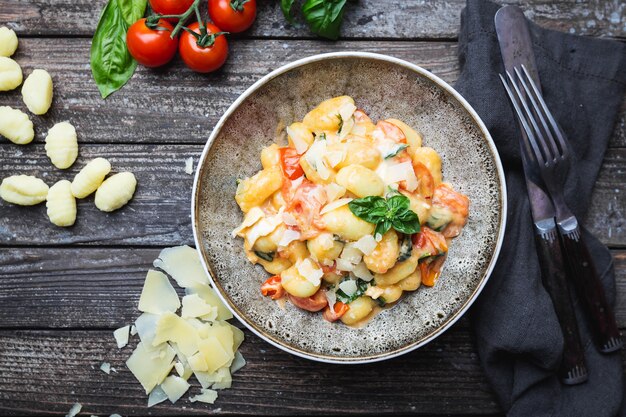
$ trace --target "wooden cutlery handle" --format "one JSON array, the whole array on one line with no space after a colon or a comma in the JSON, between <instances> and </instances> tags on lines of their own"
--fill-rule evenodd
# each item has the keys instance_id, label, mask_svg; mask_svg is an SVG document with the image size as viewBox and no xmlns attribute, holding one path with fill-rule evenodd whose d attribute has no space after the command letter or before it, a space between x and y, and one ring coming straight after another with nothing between
<instances>
[{"instance_id":1,"label":"wooden cutlery handle","mask_svg":"<svg viewBox=\"0 0 626 417\"><path fill-rule=\"evenodd\" d=\"M587 370L585 364L584 353L581 343L575 313L569 292L563 256L556 228L549 231L539 232L535 235L538 255L542 274L542 281L551 299L563 334L564 346L562 360L559 372L559 377L564 384L573 385L587 381Z\"/></svg>"},{"instance_id":2,"label":"wooden cutlery handle","mask_svg":"<svg viewBox=\"0 0 626 417\"><path fill-rule=\"evenodd\" d=\"M561 232L562 239L571 278L588 317L598 345L601 352L608 353L619 350L623 345L613 310L607 301L603 286L594 264L592 257L586 245L579 227L573 231L568 233Z\"/></svg>"}]
</instances>

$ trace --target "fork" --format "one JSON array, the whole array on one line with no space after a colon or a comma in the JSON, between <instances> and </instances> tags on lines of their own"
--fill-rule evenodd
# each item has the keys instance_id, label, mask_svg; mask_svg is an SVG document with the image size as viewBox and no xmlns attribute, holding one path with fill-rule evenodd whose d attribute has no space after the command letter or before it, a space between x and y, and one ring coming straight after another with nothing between
<instances>
[{"instance_id":1,"label":"fork","mask_svg":"<svg viewBox=\"0 0 626 417\"><path fill-rule=\"evenodd\" d=\"M525 132L526 155L538 168L548 193L554 204L556 211L556 220L564 249L570 277L589 319L597 343L601 352L608 353L619 350L622 346L622 342L613 311L607 301L602 284L583 236L577 219L565 202L563 191L571 163L571 153L568 141L547 106L540 92L524 65L520 68L514 68L515 75L519 82L507 71L507 77L512 90L502 77L516 114Z\"/></svg>"}]
</instances>

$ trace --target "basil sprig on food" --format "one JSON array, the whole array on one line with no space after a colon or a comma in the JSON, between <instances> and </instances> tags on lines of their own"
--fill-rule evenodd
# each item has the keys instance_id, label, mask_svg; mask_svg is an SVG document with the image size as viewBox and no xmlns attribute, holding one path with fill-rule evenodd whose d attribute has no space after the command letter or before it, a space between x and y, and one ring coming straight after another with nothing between
<instances>
[{"instance_id":1,"label":"basil sprig on food","mask_svg":"<svg viewBox=\"0 0 626 417\"><path fill-rule=\"evenodd\" d=\"M356 284L357 290L351 295L347 295L344 291L337 287L336 294L337 300L338 300L345 304L348 304L360 297L364 294L369 286L369 283L361 279L357 279Z\"/></svg>"},{"instance_id":2,"label":"basil sprig on food","mask_svg":"<svg viewBox=\"0 0 626 417\"><path fill-rule=\"evenodd\" d=\"M126 44L126 32L132 24L144 15L148 0L109 0L102 12L91 46L90 58L93 77L102 97L106 97L120 88L130 79L134 72L137 64L128 51Z\"/></svg>"},{"instance_id":3,"label":"basil sprig on food","mask_svg":"<svg viewBox=\"0 0 626 417\"><path fill-rule=\"evenodd\" d=\"M374 234L376 237L381 236L393 227L397 231L408 235L420 232L420 223L417 214L410 209L410 200L405 196L400 194L396 194L386 199L379 196L369 196L353 200L348 205L352 213L356 216L368 222L376 225Z\"/></svg>"}]
</instances>

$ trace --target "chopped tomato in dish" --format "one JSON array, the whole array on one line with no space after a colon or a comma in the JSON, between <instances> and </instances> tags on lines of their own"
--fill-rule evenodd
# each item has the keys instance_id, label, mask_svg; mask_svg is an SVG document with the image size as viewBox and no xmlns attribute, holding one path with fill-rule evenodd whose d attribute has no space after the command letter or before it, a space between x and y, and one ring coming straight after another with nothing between
<instances>
[{"instance_id":1,"label":"chopped tomato in dish","mask_svg":"<svg viewBox=\"0 0 626 417\"><path fill-rule=\"evenodd\" d=\"M430 171L423 163L417 161L413 161L412 165L416 176L418 180L418 187L416 190L419 194L427 199L431 199L433 196L435 187L434 186L434 180Z\"/></svg>"},{"instance_id":2,"label":"chopped tomato in dish","mask_svg":"<svg viewBox=\"0 0 626 417\"><path fill-rule=\"evenodd\" d=\"M468 197L456 191L448 184L442 182L434 191L432 202L433 207L437 207L447 209L452 213L451 220L442 232L443 236L450 238L458 236L466 223L469 212L469 201Z\"/></svg>"},{"instance_id":3,"label":"chopped tomato in dish","mask_svg":"<svg viewBox=\"0 0 626 417\"><path fill-rule=\"evenodd\" d=\"M370 122L371 123L372 121L368 115L362 110L361 109L357 109L354 113L355 122L358 123L366 122Z\"/></svg>"},{"instance_id":4,"label":"chopped tomato in dish","mask_svg":"<svg viewBox=\"0 0 626 417\"><path fill-rule=\"evenodd\" d=\"M382 132L383 136L387 139L392 140L397 143L407 143L406 137L401 129L395 125L389 122L385 121L379 121L376 125L376 129ZM376 137L376 132L374 132L372 136Z\"/></svg>"},{"instance_id":5,"label":"chopped tomato in dish","mask_svg":"<svg viewBox=\"0 0 626 417\"><path fill-rule=\"evenodd\" d=\"M283 174L289 179L294 180L304 175L304 171L300 165L300 161L301 155L299 155L295 149L290 147L283 147L279 149L281 166Z\"/></svg>"},{"instance_id":6,"label":"chopped tomato in dish","mask_svg":"<svg viewBox=\"0 0 626 417\"><path fill-rule=\"evenodd\" d=\"M315 312L319 311L326 307L328 303L324 290L318 290L315 294L307 298L297 297L290 294L288 295L289 299L295 306L308 311Z\"/></svg>"},{"instance_id":7,"label":"chopped tomato in dish","mask_svg":"<svg viewBox=\"0 0 626 417\"><path fill-rule=\"evenodd\" d=\"M274 275L266 280L261 286L261 292L263 296L268 296L272 299L275 300L283 297L285 293L284 289L281 283L281 277L278 275Z\"/></svg>"},{"instance_id":8,"label":"chopped tomato in dish","mask_svg":"<svg viewBox=\"0 0 626 417\"><path fill-rule=\"evenodd\" d=\"M323 316L324 319L330 322L333 322L339 319L349 310L349 305L342 303L344 302L336 301L332 309L328 306L324 309Z\"/></svg>"},{"instance_id":9,"label":"chopped tomato in dish","mask_svg":"<svg viewBox=\"0 0 626 417\"><path fill-rule=\"evenodd\" d=\"M295 191L290 199L284 197L287 204L285 211L293 215L296 221L301 234L300 240L305 240L317 236L324 229L325 225L321 217L320 212L322 207L325 203L326 195L323 187L308 180L305 178Z\"/></svg>"}]
</instances>

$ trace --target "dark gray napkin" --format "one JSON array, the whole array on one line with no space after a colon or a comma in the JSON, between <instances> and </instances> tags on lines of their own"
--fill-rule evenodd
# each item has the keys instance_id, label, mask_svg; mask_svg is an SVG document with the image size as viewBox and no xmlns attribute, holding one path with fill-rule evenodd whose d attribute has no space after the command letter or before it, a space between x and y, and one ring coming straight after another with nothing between
<instances>
[{"instance_id":1,"label":"dark gray napkin","mask_svg":"<svg viewBox=\"0 0 626 417\"><path fill-rule=\"evenodd\" d=\"M459 56L462 73L456 87L476 110L486 124L498 148L505 169L508 192L508 208L507 229L500 257L492 276L471 312L471 320L482 366L508 416L613 416L619 414L623 393L623 372L620 354L602 355L596 349L577 301L576 307L589 373L588 383L571 387L561 385L554 373L559 363L562 350L562 336L551 302L542 285L534 243L532 223L518 146L518 127L498 77L504 70L494 26L494 15L500 6L485 0L469 0L462 16L459 44ZM589 207L591 194L618 112L626 83L626 46L617 42L579 37L543 29L531 23L531 33L537 65L546 101L571 142L576 159L566 187L567 202L578 217L583 218ZM608 297L614 304L615 286L612 258L607 248L587 232L586 238L602 277Z\"/></svg>"}]
</instances>

